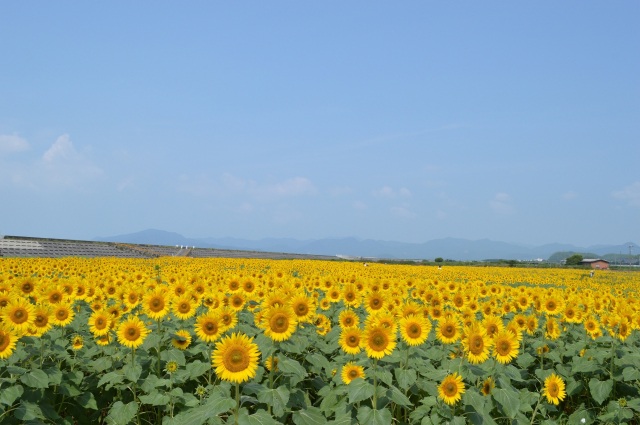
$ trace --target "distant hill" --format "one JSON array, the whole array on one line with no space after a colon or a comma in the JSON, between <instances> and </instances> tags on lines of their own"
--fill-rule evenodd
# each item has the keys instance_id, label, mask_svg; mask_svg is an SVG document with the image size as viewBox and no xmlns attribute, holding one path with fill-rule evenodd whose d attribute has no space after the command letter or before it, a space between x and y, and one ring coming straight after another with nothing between
<instances>
[{"instance_id":1,"label":"distant hill","mask_svg":"<svg viewBox=\"0 0 640 425\"><path fill-rule=\"evenodd\" d=\"M592 253L584 256L602 257L607 254L624 253L628 252L629 243L618 245L598 245L584 248L566 244L547 244L539 246L528 246L485 239L471 240L456 238L437 239L421 243L409 243L368 239L361 239L353 237L341 238L329 238L313 240L301 240L290 238L268 238L257 240L251 240L235 238L188 238L178 233L155 229L148 229L139 232L115 236L94 238L97 241L174 246L179 245L208 248L252 250L259 251L322 255L342 255L354 257L364 257L394 259L433 259L438 257L461 261L480 261L488 259L526 260L545 259L564 259L573 253ZM637 254L640 250L638 245L632 243L632 251Z\"/></svg>"}]
</instances>

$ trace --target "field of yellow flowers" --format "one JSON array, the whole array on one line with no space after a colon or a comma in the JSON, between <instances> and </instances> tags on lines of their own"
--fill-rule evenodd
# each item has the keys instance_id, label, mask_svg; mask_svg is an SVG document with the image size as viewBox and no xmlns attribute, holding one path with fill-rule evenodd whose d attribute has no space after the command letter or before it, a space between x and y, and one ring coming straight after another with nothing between
<instances>
[{"instance_id":1,"label":"field of yellow flowers","mask_svg":"<svg viewBox=\"0 0 640 425\"><path fill-rule=\"evenodd\" d=\"M168 257L150 260L62 258L0 259L0 424L248 424L345 425L356 424L531 424L640 423L640 292L640 275L631 272L599 271L592 278L585 270L370 264L303 260L193 259Z\"/></svg>"}]
</instances>

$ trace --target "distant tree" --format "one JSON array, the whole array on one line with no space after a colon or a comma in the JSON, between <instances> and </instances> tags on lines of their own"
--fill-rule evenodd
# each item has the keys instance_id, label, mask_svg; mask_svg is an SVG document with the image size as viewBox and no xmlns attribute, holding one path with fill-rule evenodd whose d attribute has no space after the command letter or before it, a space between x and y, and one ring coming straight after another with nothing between
<instances>
[{"instance_id":1,"label":"distant tree","mask_svg":"<svg viewBox=\"0 0 640 425\"><path fill-rule=\"evenodd\" d=\"M437 263L442 263L444 261L442 257L438 257L433 260Z\"/></svg>"},{"instance_id":2,"label":"distant tree","mask_svg":"<svg viewBox=\"0 0 640 425\"><path fill-rule=\"evenodd\" d=\"M567 258L565 262L566 265L579 265L582 260L583 260L583 256L579 254L574 254Z\"/></svg>"}]
</instances>

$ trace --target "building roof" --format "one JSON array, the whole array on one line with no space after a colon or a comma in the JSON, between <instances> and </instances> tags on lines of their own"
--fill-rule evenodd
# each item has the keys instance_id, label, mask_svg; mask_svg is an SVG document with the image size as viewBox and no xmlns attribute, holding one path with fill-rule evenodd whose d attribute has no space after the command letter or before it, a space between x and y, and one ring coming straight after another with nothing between
<instances>
[{"instance_id":1,"label":"building roof","mask_svg":"<svg viewBox=\"0 0 640 425\"><path fill-rule=\"evenodd\" d=\"M584 259L580 262L583 263L591 263L601 261L607 263L609 263L609 261L602 259Z\"/></svg>"}]
</instances>

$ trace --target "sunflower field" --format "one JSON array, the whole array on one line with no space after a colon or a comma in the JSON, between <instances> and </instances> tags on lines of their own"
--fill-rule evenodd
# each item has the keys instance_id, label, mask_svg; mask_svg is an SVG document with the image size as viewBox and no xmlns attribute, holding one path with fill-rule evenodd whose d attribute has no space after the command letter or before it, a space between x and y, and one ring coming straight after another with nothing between
<instances>
[{"instance_id":1,"label":"sunflower field","mask_svg":"<svg viewBox=\"0 0 640 425\"><path fill-rule=\"evenodd\" d=\"M640 424L640 276L635 272L599 271L591 278L587 270L368 264L306 260L202 259L165 257L156 259L0 258L0 424L251 424L341 425L360 424Z\"/></svg>"}]
</instances>

